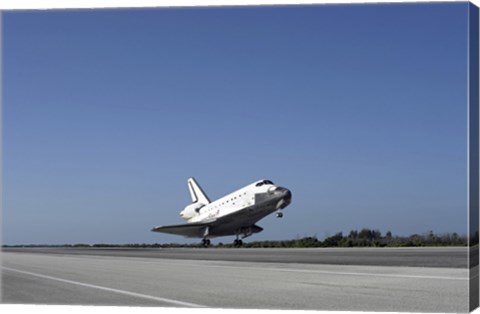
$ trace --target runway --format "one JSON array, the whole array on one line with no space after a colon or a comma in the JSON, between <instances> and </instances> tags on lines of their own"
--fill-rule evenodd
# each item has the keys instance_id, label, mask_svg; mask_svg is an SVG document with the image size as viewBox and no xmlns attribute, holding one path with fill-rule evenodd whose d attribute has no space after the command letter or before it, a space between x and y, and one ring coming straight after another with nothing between
<instances>
[{"instance_id":1,"label":"runway","mask_svg":"<svg viewBox=\"0 0 480 314\"><path fill-rule=\"evenodd\" d=\"M141 306L233 308L362 311L455 312L468 312L468 269L453 262L455 258L450 259L451 266L441 267L435 262L428 263L436 266L389 266L381 265L389 254L407 254L409 263L420 263L410 254L415 253L419 260L425 260L425 256L451 255L456 256L467 249L437 250L433 249L423 255L420 250L394 250L387 254L384 249L376 250L377 255L383 256L376 265L333 264L313 262L305 262L307 256L313 255L312 250L274 251L259 249L228 250L233 257L246 251L245 256L263 256L259 259L278 258L274 262L248 258L243 261L227 260L218 256L230 254L221 251L211 254L211 260L204 259L202 255L217 249L202 250L198 249L131 250L83 250L83 255L77 250L54 250L55 253L39 250L24 249L2 252L2 303L41 304L120 305ZM361 256L373 254L346 250L347 254ZM189 258L177 258L182 255ZM286 258L289 254L295 257Z\"/></svg>"},{"instance_id":2,"label":"runway","mask_svg":"<svg viewBox=\"0 0 480 314\"><path fill-rule=\"evenodd\" d=\"M57 254L94 255L103 256L134 257L193 260L211 260L257 262L299 263L345 265L398 266L427 267L448 267L467 268L468 251L467 247L435 247L421 248L415 247L413 248L291 248L286 249L278 248L261 249L257 248L172 248L165 249L155 248L43 248L4 248L4 252L21 252Z\"/></svg>"}]
</instances>

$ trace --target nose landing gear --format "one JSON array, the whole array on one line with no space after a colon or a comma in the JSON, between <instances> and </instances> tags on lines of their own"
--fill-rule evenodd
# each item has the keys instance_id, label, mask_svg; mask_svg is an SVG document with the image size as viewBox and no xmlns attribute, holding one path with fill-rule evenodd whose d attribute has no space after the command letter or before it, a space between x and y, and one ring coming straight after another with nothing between
<instances>
[{"instance_id":1,"label":"nose landing gear","mask_svg":"<svg viewBox=\"0 0 480 314\"><path fill-rule=\"evenodd\" d=\"M276 217L278 218L282 218L283 217L283 213L281 211L277 211L276 213Z\"/></svg>"}]
</instances>

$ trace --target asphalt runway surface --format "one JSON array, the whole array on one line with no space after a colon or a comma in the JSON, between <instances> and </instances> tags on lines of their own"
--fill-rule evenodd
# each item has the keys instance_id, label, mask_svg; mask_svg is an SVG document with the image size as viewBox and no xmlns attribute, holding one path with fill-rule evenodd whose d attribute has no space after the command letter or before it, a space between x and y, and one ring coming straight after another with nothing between
<instances>
[{"instance_id":1,"label":"asphalt runway surface","mask_svg":"<svg viewBox=\"0 0 480 314\"><path fill-rule=\"evenodd\" d=\"M468 312L468 301L469 271L466 266L467 254L466 248L384 249L168 249L109 249L46 249L10 249L2 251L2 302L12 304L57 304L185 307L360 311L453 312ZM436 259L448 260L442 263ZM395 258L403 261L393 262Z\"/></svg>"},{"instance_id":2,"label":"asphalt runway surface","mask_svg":"<svg viewBox=\"0 0 480 314\"><path fill-rule=\"evenodd\" d=\"M299 263L345 265L400 266L427 267L447 267L464 268L468 267L468 249L464 247L430 247L426 248L306 248L302 249L292 248L285 249L277 248L260 249L256 248L171 248L164 249L158 248L151 249L135 248L4 248L3 252L22 252L56 254L93 255L104 256L135 257L192 260L212 260L258 262Z\"/></svg>"}]
</instances>

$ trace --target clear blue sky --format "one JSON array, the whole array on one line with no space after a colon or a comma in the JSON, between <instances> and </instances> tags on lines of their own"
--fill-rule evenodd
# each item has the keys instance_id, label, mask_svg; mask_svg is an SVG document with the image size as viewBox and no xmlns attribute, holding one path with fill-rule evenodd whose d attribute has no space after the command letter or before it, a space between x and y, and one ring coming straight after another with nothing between
<instances>
[{"instance_id":1,"label":"clear blue sky","mask_svg":"<svg viewBox=\"0 0 480 314\"><path fill-rule=\"evenodd\" d=\"M366 227L403 235L430 231L467 233L467 3L433 4L333 5L278 7L53 11L8 12L3 14L3 81L4 183L3 240L5 244L50 243L82 243L191 242L185 238L149 232L154 225L184 223L177 213L190 202L186 179L195 176L212 200L258 179L267 178L292 190L293 200L282 219L270 216L258 223L266 230L248 240L283 239L315 235L319 237ZM234 237L215 240L229 243Z\"/></svg>"}]
</instances>

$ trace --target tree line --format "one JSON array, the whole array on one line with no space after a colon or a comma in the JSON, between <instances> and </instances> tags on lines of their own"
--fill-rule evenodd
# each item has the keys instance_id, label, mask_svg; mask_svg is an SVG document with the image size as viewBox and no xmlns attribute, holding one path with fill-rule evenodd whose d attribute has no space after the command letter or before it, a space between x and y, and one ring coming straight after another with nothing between
<instances>
[{"instance_id":1,"label":"tree line","mask_svg":"<svg viewBox=\"0 0 480 314\"><path fill-rule=\"evenodd\" d=\"M450 233L436 234L431 231L421 234L415 234L408 236L395 236L389 231L384 235L377 229L372 229L364 228L360 230L352 230L345 236L343 232L339 232L332 236L328 236L324 240L320 240L315 236L304 237L292 240L270 241L255 241L242 244L245 247L264 247L293 248L309 248L316 247L320 248L339 247L411 247L434 246L468 246L468 239L466 235L460 235L456 233ZM224 246L234 246L229 244ZM476 242L478 244L478 236ZM475 244L474 240L471 244Z\"/></svg>"},{"instance_id":2,"label":"tree line","mask_svg":"<svg viewBox=\"0 0 480 314\"><path fill-rule=\"evenodd\" d=\"M434 246L468 246L468 236L455 233L435 234L432 230L422 234L415 234L408 236L400 236L394 235L388 230L384 235L377 229L372 229L364 228L360 230L352 230L344 236L343 232L339 232L320 241L316 236L311 236L288 240L278 240L260 241L244 242L242 247L253 248L312 248L316 247L320 248L335 247L411 247ZM125 244L107 244L103 243L95 244L86 244L81 243L77 244L49 245L48 244L36 245L2 245L6 248L11 247L61 247L84 248L157 248L180 247L198 247L203 246L199 243L191 244L167 243L157 243L149 244L145 243ZM478 233L469 240L471 245L478 244ZM212 247L235 247L230 243L225 244L220 242Z\"/></svg>"}]
</instances>

